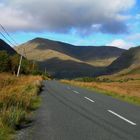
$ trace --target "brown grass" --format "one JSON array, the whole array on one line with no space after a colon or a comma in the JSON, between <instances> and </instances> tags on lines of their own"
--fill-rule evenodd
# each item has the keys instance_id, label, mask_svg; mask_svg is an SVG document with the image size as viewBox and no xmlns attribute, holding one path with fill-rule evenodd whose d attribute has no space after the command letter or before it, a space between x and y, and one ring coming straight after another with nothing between
<instances>
[{"instance_id":1,"label":"brown grass","mask_svg":"<svg viewBox=\"0 0 140 140\"><path fill-rule=\"evenodd\" d=\"M130 75L126 77L123 76L123 77L110 78L106 76L106 77L103 78L109 78L108 79L111 80L110 82L84 82L71 80L71 81L66 80L62 80L62 82L63 82L74 85L84 87L91 89L94 89L104 93L108 95L110 95L116 97L125 98L126 101L129 101L129 98L131 101L129 102L132 102L140 104L140 75ZM100 79L104 79L102 78L100 78Z\"/></svg>"},{"instance_id":2,"label":"brown grass","mask_svg":"<svg viewBox=\"0 0 140 140\"><path fill-rule=\"evenodd\" d=\"M19 127L21 123L25 121L26 119L26 117L32 109L34 109L38 106L39 100L38 94L42 79L40 76L22 76L18 78L9 74L5 73L1 73L0 76L0 119L0 137L4 139L5 138L7 137L9 140L9 132L14 129L17 129L17 125Z\"/></svg>"}]
</instances>

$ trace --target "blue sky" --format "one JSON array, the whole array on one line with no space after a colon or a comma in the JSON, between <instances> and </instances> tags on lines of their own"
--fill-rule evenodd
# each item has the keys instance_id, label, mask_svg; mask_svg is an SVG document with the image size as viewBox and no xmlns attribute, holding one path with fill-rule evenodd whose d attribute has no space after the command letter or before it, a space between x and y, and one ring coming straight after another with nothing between
<instances>
[{"instance_id":1,"label":"blue sky","mask_svg":"<svg viewBox=\"0 0 140 140\"><path fill-rule=\"evenodd\" d=\"M109 45L116 46L127 49L134 46L140 45L140 0L97 0L79 0L75 1L71 0L51 0L51 2L48 0L29 0L0 0L0 7L3 12L0 13L0 22L9 32L14 39L20 44L37 37L47 38L49 39L61 41L76 45L88 45L92 46ZM4 33L2 29L0 29L1 32ZM106 2L108 4L105 8ZM2 35L0 38L3 38Z\"/></svg>"}]
</instances>

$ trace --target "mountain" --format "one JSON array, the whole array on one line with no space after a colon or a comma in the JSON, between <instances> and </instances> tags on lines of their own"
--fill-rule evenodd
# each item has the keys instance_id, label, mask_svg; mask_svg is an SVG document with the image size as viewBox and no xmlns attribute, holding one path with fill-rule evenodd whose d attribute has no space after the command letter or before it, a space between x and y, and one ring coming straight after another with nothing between
<instances>
[{"instance_id":1,"label":"mountain","mask_svg":"<svg viewBox=\"0 0 140 140\"><path fill-rule=\"evenodd\" d=\"M91 76L95 75L95 71L96 72L103 67L107 66L110 64L124 52L125 52L125 50L114 47L106 46L80 46L76 46L62 42L49 40L47 39L40 38L36 38L34 39L29 41L17 47L16 49L19 53L23 53L22 52L24 48L25 52L26 52L24 56L31 60L33 60L38 61L41 69L44 70L45 68L51 73L57 77L73 77L78 76L76 77L85 76Z\"/></svg>"},{"instance_id":2,"label":"mountain","mask_svg":"<svg viewBox=\"0 0 140 140\"><path fill-rule=\"evenodd\" d=\"M17 53L11 46L1 39L0 40L0 51L5 51L9 54L12 55Z\"/></svg>"},{"instance_id":3,"label":"mountain","mask_svg":"<svg viewBox=\"0 0 140 140\"><path fill-rule=\"evenodd\" d=\"M125 52L123 53L122 54L119 58L115 60L112 64L107 67L107 73L110 73L108 74L113 73L120 72L124 70L132 70L130 71L135 70L140 71L140 46L133 48L131 48Z\"/></svg>"},{"instance_id":4,"label":"mountain","mask_svg":"<svg viewBox=\"0 0 140 140\"><path fill-rule=\"evenodd\" d=\"M21 45L16 49L20 48L19 51L20 51L22 47L26 49L26 53L27 53L29 58L31 59L44 60L54 56L54 57L58 57L61 59L73 59L79 62L79 61L83 61L95 66L104 66L108 65L114 60L121 55L121 53L125 51L125 50L114 47L100 46L101 47L91 46L76 46L69 44L57 41L54 41L46 39L40 38L36 38L24 44ZM42 56L38 56L38 53L42 54L40 55Z\"/></svg>"}]
</instances>

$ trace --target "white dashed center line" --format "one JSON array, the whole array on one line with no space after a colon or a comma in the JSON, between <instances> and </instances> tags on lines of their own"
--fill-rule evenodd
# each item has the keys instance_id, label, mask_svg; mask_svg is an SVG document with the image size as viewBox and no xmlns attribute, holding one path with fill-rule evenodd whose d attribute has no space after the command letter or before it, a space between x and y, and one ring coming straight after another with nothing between
<instances>
[{"instance_id":1,"label":"white dashed center line","mask_svg":"<svg viewBox=\"0 0 140 140\"><path fill-rule=\"evenodd\" d=\"M108 112L112 114L125 121L132 125L137 125L137 124L129 120L118 114L111 110L107 110ZM84 98L93 103L96 102L91 99L85 96ZM78 91L72 90L74 93L79 94L80 94ZM69 87L67 87L67 89L72 89Z\"/></svg>"},{"instance_id":2,"label":"white dashed center line","mask_svg":"<svg viewBox=\"0 0 140 140\"><path fill-rule=\"evenodd\" d=\"M79 94L81 94L77 91L73 90L74 93Z\"/></svg>"},{"instance_id":3,"label":"white dashed center line","mask_svg":"<svg viewBox=\"0 0 140 140\"><path fill-rule=\"evenodd\" d=\"M87 97L83 97L86 99L90 101L91 102L96 102L91 99Z\"/></svg>"},{"instance_id":4,"label":"white dashed center line","mask_svg":"<svg viewBox=\"0 0 140 140\"><path fill-rule=\"evenodd\" d=\"M114 115L127 122L131 124L131 125L135 125L137 124L127 119L116 113L110 110L107 111Z\"/></svg>"}]
</instances>

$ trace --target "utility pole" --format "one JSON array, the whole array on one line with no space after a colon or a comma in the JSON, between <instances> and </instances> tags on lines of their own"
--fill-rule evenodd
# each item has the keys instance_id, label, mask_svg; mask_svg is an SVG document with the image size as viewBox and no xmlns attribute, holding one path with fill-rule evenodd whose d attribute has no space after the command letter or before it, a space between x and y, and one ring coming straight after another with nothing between
<instances>
[{"instance_id":1,"label":"utility pole","mask_svg":"<svg viewBox=\"0 0 140 140\"><path fill-rule=\"evenodd\" d=\"M0 26L8 37L17 45L19 44L11 37L11 36L2 24L0 24ZM20 58L18 69L17 73L17 77L19 77L21 66L22 61L23 57L22 54L23 56L23 52L26 50L24 50L21 55ZM7 38L0 30L0 35L4 38L11 44L13 45L11 46L16 46L8 39Z\"/></svg>"},{"instance_id":2,"label":"utility pole","mask_svg":"<svg viewBox=\"0 0 140 140\"><path fill-rule=\"evenodd\" d=\"M23 56L21 54L20 59L18 69L17 73L17 77L19 77L21 66Z\"/></svg>"},{"instance_id":3,"label":"utility pole","mask_svg":"<svg viewBox=\"0 0 140 140\"><path fill-rule=\"evenodd\" d=\"M23 54L23 51L20 57L19 66L18 66L17 77L19 77L19 74L20 74L21 64L22 64L22 59L23 59L23 56L22 55ZM24 51L24 50L23 50Z\"/></svg>"}]
</instances>

